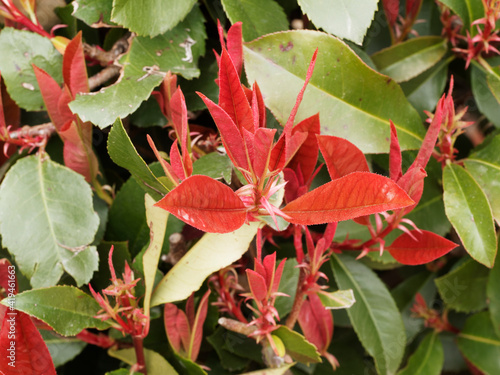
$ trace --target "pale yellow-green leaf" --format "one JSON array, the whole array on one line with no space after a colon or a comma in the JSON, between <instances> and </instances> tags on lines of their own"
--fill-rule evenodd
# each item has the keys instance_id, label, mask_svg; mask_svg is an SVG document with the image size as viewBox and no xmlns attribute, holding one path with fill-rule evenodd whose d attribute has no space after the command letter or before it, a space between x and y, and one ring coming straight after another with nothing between
<instances>
[{"instance_id":1,"label":"pale yellow-green leaf","mask_svg":"<svg viewBox=\"0 0 500 375\"><path fill-rule=\"evenodd\" d=\"M147 370L148 375L178 375L177 371L170 365L164 357L157 353L153 351L148 349L144 349L144 353ZM108 354L112 357L116 358L132 366L132 365L136 364L136 356L134 348L127 348L129 349L113 350L108 350Z\"/></svg>"},{"instance_id":2,"label":"pale yellow-green leaf","mask_svg":"<svg viewBox=\"0 0 500 375\"><path fill-rule=\"evenodd\" d=\"M319 293L318 295L323 305L328 309L342 309L351 307L356 301L352 289L346 290L339 290L334 292L324 293Z\"/></svg>"}]
</instances>

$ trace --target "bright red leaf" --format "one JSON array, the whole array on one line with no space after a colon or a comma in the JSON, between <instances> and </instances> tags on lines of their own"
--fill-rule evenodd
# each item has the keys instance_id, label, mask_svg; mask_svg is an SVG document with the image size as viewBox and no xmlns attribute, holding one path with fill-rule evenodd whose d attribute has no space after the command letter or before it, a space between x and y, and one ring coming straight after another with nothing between
<instances>
[{"instance_id":1,"label":"bright red leaf","mask_svg":"<svg viewBox=\"0 0 500 375\"><path fill-rule=\"evenodd\" d=\"M267 295L268 289L265 278L259 273L250 269L246 270L249 285L252 294L257 301L261 301L267 299Z\"/></svg>"},{"instance_id":2,"label":"bright red leaf","mask_svg":"<svg viewBox=\"0 0 500 375\"><path fill-rule=\"evenodd\" d=\"M294 224L311 225L348 220L356 217L384 211L406 207L414 203L398 185L386 177L366 172L355 172L323 185L293 201L283 208L282 212L290 217L289 222Z\"/></svg>"},{"instance_id":3,"label":"bright red leaf","mask_svg":"<svg viewBox=\"0 0 500 375\"><path fill-rule=\"evenodd\" d=\"M57 375L49 352L46 345L37 329L29 316L22 312L16 310L12 311L8 310L3 319L0 331L0 373L2 372L6 375Z\"/></svg>"},{"instance_id":4,"label":"bright red leaf","mask_svg":"<svg viewBox=\"0 0 500 375\"><path fill-rule=\"evenodd\" d=\"M345 139L333 136L325 135L318 135L317 140L319 147L324 158L329 172L330 178L333 180L344 176L353 172L369 172L369 168L364 155L355 145Z\"/></svg>"},{"instance_id":5,"label":"bright red leaf","mask_svg":"<svg viewBox=\"0 0 500 375\"><path fill-rule=\"evenodd\" d=\"M399 11L399 0L382 0L382 4L386 15L387 21L390 27L392 27L395 25Z\"/></svg>"},{"instance_id":6,"label":"bright red leaf","mask_svg":"<svg viewBox=\"0 0 500 375\"><path fill-rule=\"evenodd\" d=\"M292 135L298 132L303 132L307 133L307 137L291 161L287 164L287 168L296 170L300 164L300 167L304 182L307 183L314 171L316 166L319 152L318 143L315 136L320 133L320 125L319 114L314 115L305 119L292 128Z\"/></svg>"},{"instance_id":7,"label":"bright red leaf","mask_svg":"<svg viewBox=\"0 0 500 375\"><path fill-rule=\"evenodd\" d=\"M59 131L69 119L64 117L60 115L59 110L59 99L61 96L62 90L58 83L47 73L43 70L33 65L33 69L48 113L51 120L55 127Z\"/></svg>"},{"instance_id":8,"label":"bright red leaf","mask_svg":"<svg viewBox=\"0 0 500 375\"><path fill-rule=\"evenodd\" d=\"M421 231L413 230L408 233L404 233L397 238L387 249L392 256L399 262L406 265L418 265L430 262L448 253L458 245L432 232L423 230Z\"/></svg>"},{"instance_id":9,"label":"bright red leaf","mask_svg":"<svg viewBox=\"0 0 500 375\"><path fill-rule=\"evenodd\" d=\"M63 75L65 84L68 86L74 98L77 93L85 93L89 92L89 88L84 53L83 54L82 35L80 31L70 42L66 47L63 60Z\"/></svg>"},{"instance_id":10,"label":"bright red leaf","mask_svg":"<svg viewBox=\"0 0 500 375\"><path fill-rule=\"evenodd\" d=\"M194 175L185 180L158 202L154 205L170 212L185 222L199 229L207 232L222 233L231 232L239 228L244 224L246 217L246 210L244 205L240 198L231 188L212 178L202 175Z\"/></svg>"}]
</instances>

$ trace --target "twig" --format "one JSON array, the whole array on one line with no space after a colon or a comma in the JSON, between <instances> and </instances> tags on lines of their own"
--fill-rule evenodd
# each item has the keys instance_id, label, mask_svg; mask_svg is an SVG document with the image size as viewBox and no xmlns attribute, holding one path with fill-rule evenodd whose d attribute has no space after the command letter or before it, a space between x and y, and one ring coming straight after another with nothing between
<instances>
[{"instance_id":1,"label":"twig","mask_svg":"<svg viewBox=\"0 0 500 375\"><path fill-rule=\"evenodd\" d=\"M20 128L9 133L10 138L17 139L24 138L28 136L33 138L39 136L49 138L56 130L54 124L50 122L34 126L30 126L26 125Z\"/></svg>"},{"instance_id":2,"label":"twig","mask_svg":"<svg viewBox=\"0 0 500 375\"><path fill-rule=\"evenodd\" d=\"M105 68L95 75L89 78L89 87L91 91L95 90L98 87L103 85L107 81L116 77L120 74L121 68L115 65L111 65Z\"/></svg>"}]
</instances>

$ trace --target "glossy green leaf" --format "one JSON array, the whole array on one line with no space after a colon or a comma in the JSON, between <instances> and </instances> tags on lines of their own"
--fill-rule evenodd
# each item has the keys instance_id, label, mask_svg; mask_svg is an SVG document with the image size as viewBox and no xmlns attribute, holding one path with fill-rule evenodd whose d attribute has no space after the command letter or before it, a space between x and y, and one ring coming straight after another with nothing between
<instances>
[{"instance_id":1,"label":"glossy green leaf","mask_svg":"<svg viewBox=\"0 0 500 375\"><path fill-rule=\"evenodd\" d=\"M449 57L451 58L444 59L429 69L409 81L401 83L401 87L410 103L414 106L422 117L426 119L427 115L424 114L423 110L433 111L436 106L439 99L442 95L447 81L448 66L454 57Z\"/></svg>"},{"instance_id":2,"label":"glossy green leaf","mask_svg":"<svg viewBox=\"0 0 500 375\"><path fill-rule=\"evenodd\" d=\"M490 206L484 193L478 184L471 175L463 168L457 165L446 165L443 171L444 199L446 215L455 229L468 253L477 261L491 268L493 265L497 249L494 224Z\"/></svg>"},{"instance_id":3,"label":"glossy green leaf","mask_svg":"<svg viewBox=\"0 0 500 375\"><path fill-rule=\"evenodd\" d=\"M500 127L500 103L492 92L489 83L492 79L488 79L488 75L480 65L473 62L471 65L471 86L476 106L495 126ZM488 59L488 61L492 66L499 63L500 59L496 58Z\"/></svg>"},{"instance_id":4,"label":"glossy green leaf","mask_svg":"<svg viewBox=\"0 0 500 375\"><path fill-rule=\"evenodd\" d=\"M469 30L471 34L475 34L475 27L471 26L472 22L480 18L484 17L484 8L481 0L440 0L440 2L450 8L454 12L462 19L465 30Z\"/></svg>"},{"instance_id":5,"label":"glossy green leaf","mask_svg":"<svg viewBox=\"0 0 500 375\"><path fill-rule=\"evenodd\" d=\"M111 21L111 14L113 7L112 1L108 0L76 0L72 2L73 8L74 9L72 15L76 18L81 20L90 26L98 27L103 24L108 25L115 25L115 23Z\"/></svg>"},{"instance_id":6,"label":"glossy green leaf","mask_svg":"<svg viewBox=\"0 0 500 375\"><path fill-rule=\"evenodd\" d=\"M458 346L463 355L477 368L486 374L497 374L500 367L500 338L496 334L487 311L472 316L467 319L464 327L458 337Z\"/></svg>"},{"instance_id":7,"label":"glossy green leaf","mask_svg":"<svg viewBox=\"0 0 500 375\"><path fill-rule=\"evenodd\" d=\"M486 292L489 303L489 310L491 318L496 334L500 337L500 287L499 289L500 281L500 262L498 252L497 253L497 258L494 266L491 270L488 277L487 288Z\"/></svg>"},{"instance_id":8,"label":"glossy green leaf","mask_svg":"<svg viewBox=\"0 0 500 375\"><path fill-rule=\"evenodd\" d=\"M202 174L210 177L215 179L219 179L223 178L229 184L231 183L231 179L233 167L233 165L231 161L227 155L222 155L216 152L211 153L207 154L196 160L193 164L193 175Z\"/></svg>"},{"instance_id":9,"label":"glossy green leaf","mask_svg":"<svg viewBox=\"0 0 500 375\"><path fill-rule=\"evenodd\" d=\"M117 23L142 36L154 37L167 31L170 30L185 18L197 0L186 0L182 1L172 0L113 0L112 20Z\"/></svg>"},{"instance_id":10,"label":"glossy green leaf","mask_svg":"<svg viewBox=\"0 0 500 375\"><path fill-rule=\"evenodd\" d=\"M242 256L247 250L250 243L257 232L259 226L259 222L253 222L248 225L246 224L239 229L231 233L221 234L207 233L193 246L167 274L158 285L153 294L151 305L154 306L164 303L180 301L190 296L192 292L198 290L206 278L213 273L231 264Z\"/></svg>"},{"instance_id":11,"label":"glossy green leaf","mask_svg":"<svg viewBox=\"0 0 500 375\"><path fill-rule=\"evenodd\" d=\"M356 302L353 291L351 289L347 290L339 290L334 292L324 293L319 293L318 295L323 305L328 309L344 309L349 308Z\"/></svg>"},{"instance_id":12,"label":"glossy green leaf","mask_svg":"<svg viewBox=\"0 0 500 375\"><path fill-rule=\"evenodd\" d=\"M0 187L0 232L3 244L15 258L20 271L30 279L31 285L35 288L54 285L58 282L64 271L70 274L79 286L88 282L97 268L98 256L95 247L88 246L93 240L98 227L99 219L93 208L91 189L82 176L61 165L37 156L28 156L18 161L8 172Z\"/></svg>"},{"instance_id":13,"label":"glossy green leaf","mask_svg":"<svg viewBox=\"0 0 500 375\"><path fill-rule=\"evenodd\" d=\"M500 102L500 67L494 67L489 71L488 72L486 77L487 79L487 83L492 93L496 99L496 100Z\"/></svg>"},{"instance_id":14,"label":"glossy green leaf","mask_svg":"<svg viewBox=\"0 0 500 375\"><path fill-rule=\"evenodd\" d=\"M364 265L350 256L340 255L332 255L331 264L338 287L342 289L352 289L357 302L347 310L350 320L357 335L367 352L374 358L376 367L379 374L394 374L399 366L405 350L406 338L405 331L401 317L394 301L387 288L374 272Z\"/></svg>"},{"instance_id":15,"label":"glossy green leaf","mask_svg":"<svg viewBox=\"0 0 500 375\"><path fill-rule=\"evenodd\" d=\"M438 36L422 36L424 37L413 38L382 50L372 55L372 59L380 72L392 78L398 82L402 82L407 81L417 76L435 65L444 56L447 51L447 44L446 40Z\"/></svg>"},{"instance_id":16,"label":"glossy green leaf","mask_svg":"<svg viewBox=\"0 0 500 375\"><path fill-rule=\"evenodd\" d=\"M139 182L144 191L156 199L159 199L170 190L161 182L160 182L137 152L124 128L120 119L117 119L113 125L108 137L108 151L111 158L115 163L129 171L135 179Z\"/></svg>"},{"instance_id":17,"label":"glossy green leaf","mask_svg":"<svg viewBox=\"0 0 500 375\"><path fill-rule=\"evenodd\" d=\"M230 333L225 329L221 326L219 326L212 335L207 337L207 341L210 343L217 353L217 354L224 369L231 371L240 371L244 369L250 362L250 360L246 358L243 358L235 354L230 351L230 340L235 337L236 334Z\"/></svg>"},{"instance_id":18,"label":"glossy green leaf","mask_svg":"<svg viewBox=\"0 0 500 375\"><path fill-rule=\"evenodd\" d=\"M288 29L289 25L286 15L281 7L276 1L272 0L222 0L222 4L227 15L232 24L238 22L242 22L242 32L244 40L249 41L257 38L263 35Z\"/></svg>"},{"instance_id":19,"label":"glossy green leaf","mask_svg":"<svg viewBox=\"0 0 500 375\"><path fill-rule=\"evenodd\" d=\"M500 135L496 135L487 146L471 154L464 162L466 169L480 186L488 198L492 211L493 216L498 223L500 223L500 153L498 152L500 149Z\"/></svg>"},{"instance_id":20,"label":"glossy green leaf","mask_svg":"<svg viewBox=\"0 0 500 375\"><path fill-rule=\"evenodd\" d=\"M52 360L56 368L71 360L81 353L86 346L88 344L76 338L71 338L63 337L59 335L52 331L40 330L40 333L51 355Z\"/></svg>"},{"instance_id":21,"label":"glossy green leaf","mask_svg":"<svg viewBox=\"0 0 500 375\"><path fill-rule=\"evenodd\" d=\"M167 226L167 221L169 216L168 212L160 208L154 206L155 202L153 198L146 194L145 198L146 216L148 225L150 229L150 242L148 247L143 256L143 268L144 274L145 292L143 300L145 313L149 316L149 312L151 297L154 285L156 270L157 270Z\"/></svg>"},{"instance_id":22,"label":"glossy green leaf","mask_svg":"<svg viewBox=\"0 0 500 375\"><path fill-rule=\"evenodd\" d=\"M240 375L283 375L287 374L290 368L296 364L294 363L290 363L292 364L287 364L278 368L269 368L262 370L258 370L250 372L243 373Z\"/></svg>"},{"instance_id":23,"label":"glossy green leaf","mask_svg":"<svg viewBox=\"0 0 500 375\"><path fill-rule=\"evenodd\" d=\"M315 49L319 48L314 73L305 92L303 100L296 117L296 123L319 112L323 134L332 134L346 139L353 143L365 153L389 152L389 118L395 123L402 149L419 148L424 135L424 131L419 115L406 99L400 88L393 80L375 72L363 63L346 44L334 37L320 32L303 30L277 33L263 37L244 46L245 64L246 73L250 82L257 81L265 99L266 104L281 123L285 123L296 100L296 96L304 83L309 61Z\"/></svg>"},{"instance_id":24,"label":"glossy green leaf","mask_svg":"<svg viewBox=\"0 0 500 375\"><path fill-rule=\"evenodd\" d=\"M32 63L44 70L58 82L62 82L62 56L54 47L48 38L39 35L32 32L14 29L7 27L0 31L0 56L9 57L0 59L0 70L10 96L22 108L31 111L39 111L44 109L44 103L32 67Z\"/></svg>"},{"instance_id":25,"label":"glossy green leaf","mask_svg":"<svg viewBox=\"0 0 500 375\"><path fill-rule=\"evenodd\" d=\"M406 367L397 374L399 375L440 375L444 361L444 353L442 344L437 333L433 332L426 335L419 345L417 349L409 359Z\"/></svg>"},{"instance_id":26,"label":"glossy green leaf","mask_svg":"<svg viewBox=\"0 0 500 375\"><path fill-rule=\"evenodd\" d=\"M471 312L478 311L486 307L486 286L489 272L488 268L470 259L465 262L455 269L440 277L435 280L438 290L443 300L449 307L462 312Z\"/></svg>"},{"instance_id":27,"label":"glossy green leaf","mask_svg":"<svg viewBox=\"0 0 500 375\"><path fill-rule=\"evenodd\" d=\"M113 247L113 262L116 274L119 275L123 275L125 264L126 261L131 266L132 262L128 247L128 243L125 241L101 241L97 249L99 256L99 269L95 274L90 283L96 292L110 286L111 274L109 267L109 253L112 245Z\"/></svg>"},{"instance_id":28,"label":"glossy green leaf","mask_svg":"<svg viewBox=\"0 0 500 375\"><path fill-rule=\"evenodd\" d=\"M305 337L294 331L285 326L282 326L276 330L271 333L280 338L284 345L286 350L286 353L291 356L295 360L304 363L314 363L321 362L320 354L317 351L316 347L305 339Z\"/></svg>"},{"instance_id":29,"label":"glossy green leaf","mask_svg":"<svg viewBox=\"0 0 500 375\"><path fill-rule=\"evenodd\" d=\"M104 322L99 319L94 318L100 309L99 304L90 296L76 288L71 286L55 286L53 287L26 291L16 295L15 302L16 309L22 311L43 321L53 328L57 332L65 336L74 336L86 328L92 328L105 329L109 327L108 323ZM7 298L1 302L7 305Z\"/></svg>"},{"instance_id":30,"label":"glossy green leaf","mask_svg":"<svg viewBox=\"0 0 500 375\"><path fill-rule=\"evenodd\" d=\"M146 364L148 375L178 375L177 371L171 366L163 356L152 350L148 349L144 349L145 362ZM135 348L128 348L126 349L114 350L112 349L108 350L108 354L112 357L116 358L130 365L135 365L137 361L136 359Z\"/></svg>"},{"instance_id":31,"label":"glossy green leaf","mask_svg":"<svg viewBox=\"0 0 500 375\"><path fill-rule=\"evenodd\" d=\"M327 32L335 35L340 38L348 39L358 44L362 44L365 35L374 17L375 11L377 10L378 0L359 0L354 2L349 0L299 0L298 2L302 10L314 24L317 28L321 28Z\"/></svg>"},{"instance_id":32,"label":"glossy green leaf","mask_svg":"<svg viewBox=\"0 0 500 375\"><path fill-rule=\"evenodd\" d=\"M135 37L132 42L128 53L121 58L119 62L123 67L123 73L118 82L95 93L77 95L76 99L70 103L70 109L84 121L89 121L103 128L113 123L117 117L123 118L132 113L140 106L141 102L149 98L152 91L162 80L162 74L169 70L186 78L193 78L199 75L197 64L198 57L205 52L205 41L206 35L203 22L203 16L199 8L195 7L184 20L172 30L154 38L146 37ZM158 69L157 73L147 74L149 69Z\"/></svg>"}]
</instances>

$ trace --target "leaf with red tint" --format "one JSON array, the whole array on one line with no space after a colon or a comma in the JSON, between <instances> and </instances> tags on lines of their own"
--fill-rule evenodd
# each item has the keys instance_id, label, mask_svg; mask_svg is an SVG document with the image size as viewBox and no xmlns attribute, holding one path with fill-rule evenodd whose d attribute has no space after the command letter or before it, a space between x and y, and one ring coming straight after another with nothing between
<instances>
[{"instance_id":1,"label":"leaf with red tint","mask_svg":"<svg viewBox=\"0 0 500 375\"><path fill-rule=\"evenodd\" d=\"M317 140L318 144L327 166L329 174L331 179L334 180L354 172L369 172L369 168L364 155L354 144L342 138L326 135L318 135Z\"/></svg>"},{"instance_id":2,"label":"leaf with red tint","mask_svg":"<svg viewBox=\"0 0 500 375\"><path fill-rule=\"evenodd\" d=\"M172 120L172 116L171 112L170 103L171 98L177 89L177 76L168 71L163 80L160 86L160 91L154 91L152 94L157 101L160 107L161 111L170 123Z\"/></svg>"},{"instance_id":3,"label":"leaf with red tint","mask_svg":"<svg viewBox=\"0 0 500 375\"><path fill-rule=\"evenodd\" d=\"M299 314L298 321L305 338L315 346L322 355L327 350L333 335L333 320L332 313L323 306L319 297L315 294L312 294L307 297L302 306Z\"/></svg>"},{"instance_id":4,"label":"leaf with red tint","mask_svg":"<svg viewBox=\"0 0 500 375\"><path fill-rule=\"evenodd\" d=\"M19 311L14 310L6 313L3 319L0 333L0 371L7 375L56 375L56 373L51 357L47 347L39 332L36 328L29 315ZM10 335L12 329L15 329L15 338L11 338Z\"/></svg>"},{"instance_id":5,"label":"leaf with red tint","mask_svg":"<svg viewBox=\"0 0 500 375\"><path fill-rule=\"evenodd\" d=\"M73 97L75 97L77 93L85 93L89 92L89 88L82 41L82 34L81 30L69 43L66 47L63 59L63 74L64 82L69 88Z\"/></svg>"},{"instance_id":6,"label":"leaf with red tint","mask_svg":"<svg viewBox=\"0 0 500 375\"><path fill-rule=\"evenodd\" d=\"M389 163L389 171L391 180L397 182L401 178L402 174L402 156L400 147L395 126L391 120L390 122L391 140L390 144Z\"/></svg>"},{"instance_id":7,"label":"leaf with red tint","mask_svg":"<svg viewBox=\"0 0 500 375\"><path fill-rule=\"evenodd\" d=\"M266 109L262 95L259 87L256 81L253 85L252 96L252 107L254 120L254 124L255 128L261 127L266 129Z\"/></svg>"},{"instance_id":8,"label":"leaf with red tint","mask_svg":"<svg viewBox=\"0 0 500 375\"><path fill-rule=\"evenodd\" d=\"M7 293L13 287L15 295L18 291L17 279L15 276L15 267L11 265L10 260L3 258L5 259L0 259L0 287ZM0 294L0 297L4 297Z\"/></svg>"},{"instance_id":9,"label":"leaf with red tint","mask_svg":"<svg viewBox=\"0 0 500 375\"><path fill-rule=\"evenodd\" d=\"M267 299L267 293L268 289L267 287L265 278L261 275L253 270L247 269L246 271L249 285L251 292L256 301L262 301Z\"/></svg>"},{"instance_id":10,"label":"leaf with red tint","mask_svg":"<svg viewBox=\"0 0 500 375\"><path fill-rule=\"evenodd\" d=\"M207 315L208 305L208 298L210 294L210 288L202 297L197 310L196 316L193 323L191 327L192 333L191 344L189 350L189 357L193 362L197 359L201 345L202 340L203 336L203 325Z\"/></svg>"},{"instance_id":11,"label":"leaf with red tint","mask_svg":"<svg viewBox=\"0 0 500 375\"><path fill-rule=\"evenodd\" d=\"M179 87L172 96L170 103L173 126L175 130L181 147L183 168L187 177L192 174L192 161L189 154L188 143L189 145L189 134L187 112L186 102L182 91Z\"/></svg>"},{"instance_id":12,"label":"leaf with red tint","mask_svg":"<svg viewBox=\"0 0 500 375\"><path fill-rule=\"evenodd\" d=\"M360 216L406 207L414 203L398 185L388 178L371 173L363 172L353 172L353 173L330 182L317 188L293 201L283 208L282 212L292 217L286 221L295 224L310 225L347 220Z\"/></svg>"},{"instance_id":13,"label":"leaf with red tint","mask_svg":"<svg viewBox=\"0 0 500 375\"><path fill-rule=\"evenodd\" d=\"M98 161L92 149L92 133L85 129L78 129L78 125L74 121L70 121L60 130L60 135L64 142L63 152L64 162L67 167L80 174L85 178L87 182L91 182L96 177L98 170Z\"/></svg>"},{"instance_id":14,"label":"leaf with red tint","mask_svg":"<svg viewBox=\"0 0 500 375\"><path fill-rule=\"evenodd\" d=\"M387 20L388 23L391 28L394 26L396 21L399 14L399 0L382 0L382 3Z\"/></svg>"},{"instance_id":15,"label":"leaf with red tint","mask_svg":"<svg viewBox=\"0 0 500 375\"><path fill-rule=\"evenodd\" d=\"M174 185L178 185L178 182L180 179L176 174L173 169L171 165L161 156L152 139L148 134L147 136L147 140L157 159L160 163L161 164L166 176L167 176Z\"/></svg>"},{"instance_id":16,"label":"leaf with red tint","mask_svg":"<svg viewBox=\"0 0 500 375\"><path fill-rule=\"evenodd\" d=\"M164 307L164 324L168 340L174 351L179 352L181 349L186 351L189 346L190 338L191 334L190 329L186 315L182 310L178 309L176 305L168 302Z\"/></svg>"},{"instance_id":17,"label":"leaf with red tint","mask_svg":"<svg viewBox=\"0 0 500 375\"><path fill-rule=\"evenodd\" d=\"M202 99L209 110L219 130L223 144L229 157L235 166L247 170L249 169L247 157L245 150L243 138L237 126L228 114L219 106L199 92L198 94Z\"/></svg>"},{"instance_id":18,"label":"leaf with red tint","mask_svg":"<svg viewBox=\"0 0 500 375\"><path fill-rule=\"evenodd\" d=\"M66 122L63 117L59 113L59 101L62 91L61 87L58 84L50 75L43 70L33 65L34 72L48 113L51 120L54 125L58 131L63 127Z\"/></svg>"},{"instance_id":19,"label":"leaf with red tint","mask_svg":"<svg viewBox=\"0 0 500 375\"><path fill-rule=\"evenodd\" d=\"M319 152L318 143L315 136L320 133L320 125L319 114L314 115L305 119L292 128L292 135L298 132L302 132L307 133L307 137L291 161L287 165L287 167L297 171L299 164L304 181L307 182L315 170Z\"/></svg>"},{"instance_id":20,"label":"leaf with red tint","mask_svg":"<svg viewBox=\"0 0 500 375\"><path fill-rule=\"evenodd\" d=\"M278 291L282 276L286 260L286 258L280 262L274 273L273 282L271 286L270 292L273 293L279 292Z\"/></svg>"},{"instance_id":21,"label":"leaf with red tint","mask_svg":"<svg viewBox=\"0 0 500 375\"><path fill-rule=\"evenodd\" d=\"M180 179L183 180L187 177L185 171L180 153L179 152L177 144L178 144L177 139L173 142L173 143L170 150L170 160L172 168L175 174L175 175L179 176Z\"/></svg>"},{"instance_id":22,"label":"leaf with red tint","mask_svg":"<svg viewBox=\"0 0 500 375\"><path fill-rule=\"evenodd\" d=\"M233 63L227 51L223 49L220 59L219 66L219 105L231 118L240 130L244 128L251 132L254 131L253 117L251 108L249 102L240 82L239 76Z\"/></svg>"},{"instance_id":23,"label":"leaf with red tint","mask_svg":"<svg viewBox=\"0 0 500 375\"><path fill-rule=\"evenodd\" d=\"M67 122L75 120L76 116L73 114L69 108L69 103L74 100L67 84L62 89L61 94L58 101L58 112L61 119L66 124ZM59 129L61 132L62 130L60 127Z\"/></svg>"},{"instance_id":24,"label":"leaf with red tint","mask_svg":"<svg viewBox=\"0 0 500 375\"><path fill-rule=\"evenodd\" d=\"M422 0L406 0L406 16L410 18L410 19L414 19L417 15L419 10L422 3Z\"/></svg>"},{"instance_id":25,"label":"leaf with red tint","mask_svg":"<svg viewBox=\"0 0 500 375\"><path fill-rule=\"evenodd\" d=\"M242 33L242 22L235 22L229 29L227 35L227 50L233 62L237 72L240 77L241 75L243 63L243 56Z\"/></svg>"},{"instance_id":26,"label":"leaf with red tint","mask_svg":"<svg viewBox=\"0 0 500 375\"><path fill-rule=\"evenodd\" d=\"M20 120L21 112L19 107L7 92L6 87L2 80L0 75L0 84L1 88L0 99L0 126L12 126L12 129L16 129L20 124Z\"/></svg>"},{"instance_id":27,"label":"leaf with red tint","mask_svg":"<svg viewBox=\"0 0 500 375\"><path fill-rule=\"evenodd\" d=\"M423 230L421 231L413 230L408 233L404 233L394 240L392 244L386 250L399 262L406 265L421 265L432 261L448 253L458 245L432 232Z\"/></svg>"},{"instance_id":28,"label":"leaf with red tint","mask_svg":"<svg viewBox=\"0 0 500 375\"><path fill-rule=\"evenodd\" d=\"M299 186L299 182L296 174L292 169L286 168L285 168L283 172L284 174L284 178L287 183L285 186L285 202L288 203L292 201L298 197Z\"/></svg>"},{"instance_id":29,"label":"leaf with red tint","mask_svg":"<svg viewBox=\"0 0 500 375\"><path fill-rule=\"evenodd\" d=\"M231 232L239 228L244 224L246 217L246 210L244 205L238 195L226 185L209 177L202 175L194 175L185 180L154 205L162 208L173 214L181 220L205 232L222 233L226 233Z\"/></svg>"},{"instance_id":30,"label":"leaf with red tint","mask_svg":"<svg viewBox=\"0 0 500 375\"><path fill-rule=\"evenodd\" d=\"M275 172L273 173L278 173L284 169L284 168L290 161L295 155L307 138L308 134L304 132L296 132L288 138L281 136L277 142L274 146L272 150L271 155L269 166L269 170Z\"/></svg>"},{"instance_id":31,"label":"leaf with red tint","mask_svg":"<svg viewBox=\"0 0 500 375\"><path fill-rule=\"evenodd\" d=\"M268 166L273 142L276 129L258 128L254 134L254 150L255 154L253 162L253 166L255 174L259 177L263 176Z\"/></svg>"},{"instance_id":32,"label":"leaf with red tint","mask_svg":"<svg viewBox=\"0 0 500 375\"><path fill-rule=\"evenodd\" d=\"M424 179L427 175L424 168L411 168L402 176L398 182L398 184L410 197L415 203L414 205L404 208L404 216L412 210L413 210L420 200L423 193L424 185Z\"/></svg>"}]
</instances>

